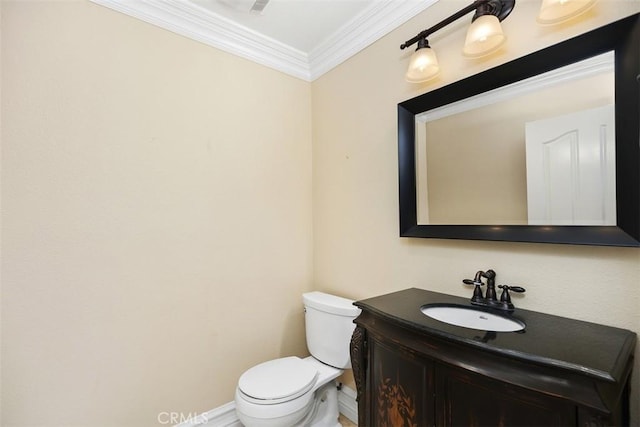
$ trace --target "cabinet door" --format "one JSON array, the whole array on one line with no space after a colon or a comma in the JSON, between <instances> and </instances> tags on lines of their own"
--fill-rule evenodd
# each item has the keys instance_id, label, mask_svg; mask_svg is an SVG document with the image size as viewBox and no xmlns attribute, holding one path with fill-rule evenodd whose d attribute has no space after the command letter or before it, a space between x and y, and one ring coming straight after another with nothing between
<instances>
[{"instance_id":1,"label":"cabinet door","mask_svg":"<svg viewBox=\"0 0 640 427\"><path fill-rule=\"evenodd\" d=\"M436 369L436 406L438 410L437 426L543 426L576 426L575 406L550 396L500 382L469 371L439 365Z\"/></svg>"},{"instance_id":2,"label":"cabinet door","mask_svg":"<svg viewBox=\"0 0 640 427\"><path fill-rule=\"evenodd\" d=\"M370 340L369 384L371 400L368 410L369 421L367 425L379 427L426 427L435 425L434 402L433 390L434 384L433 363L389 343L382 343L376 340Z\"/></svg>"}]
</instances>

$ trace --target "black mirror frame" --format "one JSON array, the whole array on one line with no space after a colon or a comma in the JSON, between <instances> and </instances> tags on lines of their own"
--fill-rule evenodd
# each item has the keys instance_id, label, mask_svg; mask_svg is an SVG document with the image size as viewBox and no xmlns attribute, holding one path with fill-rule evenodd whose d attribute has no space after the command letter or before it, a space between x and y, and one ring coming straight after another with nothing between
<instances>
[{"instance_id":1,"label":"black mirror frame","mask_svg":"<svg viewBox=\"0 0 640 427\"><path fill-rule=\"evenodd\" d=\"M407 237L551 243L588 245L640 247L640 13L631 16L488 70L408 100L398 104L398 140L400 237ZM534 76L611 50L615 51L616 173L617 226L544 226L522 225L417 225L415 134L415 116L425 111Z\"/></svg>"}]
</instances>

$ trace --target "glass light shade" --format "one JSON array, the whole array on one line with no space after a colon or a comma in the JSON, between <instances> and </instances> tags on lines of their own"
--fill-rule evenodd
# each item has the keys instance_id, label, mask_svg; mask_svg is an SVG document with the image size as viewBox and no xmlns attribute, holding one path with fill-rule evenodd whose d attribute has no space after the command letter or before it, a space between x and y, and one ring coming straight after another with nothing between
<instances>
[{"instance_id":1,"label":"glass light shade","mask_svg":"<svg viewBox=\"0 0 640 427\"><path fill-rule=\"evenodd\" d=\"M595 4L596 0L543 0L537 20L541 24L554 24L563 22L572 18L586 11Z\"/></svg>"},{"instance_id":2,"label":"glass light shade","mask_svg":"<svg viewBox=\"0 0 640 427\"><path fill-rule=\"evenodd\" d=\"M482 15L474 20L468 29L463 50L464 55L470 57L477 57L486 55L498 49L506 41L506 37L503 32L499 19L494 15Z\"/></svg>"},{"instance_id":3,"label":"glass light shade","mask_svg":"<svg viewBox=\"0 0 640 427\"><path fill-rule=\"evenodd\" d=\"M408 69L405 77L408 82L413 83L417 83L426 81L436 77L440 69L435 52L434 50L429 47L424 47L416 50L411 57Z\"/></svg>"}]
</instances>

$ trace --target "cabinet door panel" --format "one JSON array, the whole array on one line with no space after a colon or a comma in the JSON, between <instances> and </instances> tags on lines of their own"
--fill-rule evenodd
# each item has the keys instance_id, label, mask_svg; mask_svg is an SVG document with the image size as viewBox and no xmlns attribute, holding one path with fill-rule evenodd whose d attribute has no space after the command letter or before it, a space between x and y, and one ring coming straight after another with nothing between
<instances>
[{"instance_id":1,"label":"cabinet door panel","mask_svg":"<svg viewBox=\"0 0 640 427\"><path fill-rule=\"evenodd\" d=\"M372 426L381 427L420 427L433 426L435 422L433 388L433 363L429 362L399 348L393 348L388 344L374 340L370 341L370 368L369 372L372 401L369 408L370 412L369 417Z\"/></svg>"},{"instance_id":2,"label":"cabinet door panel","mask_svg":"<svg viewBox=\"0 0 640 427\"><path fill-rule=\"evenodd\" d=\"M467 371L441 366L437 368L436 405L440 409L437 422L438 426L506 426L567 426L576 425L576 414L575 406L555 398L514 386L489 379L484 376Z\"/></svg>"}]
</instances>

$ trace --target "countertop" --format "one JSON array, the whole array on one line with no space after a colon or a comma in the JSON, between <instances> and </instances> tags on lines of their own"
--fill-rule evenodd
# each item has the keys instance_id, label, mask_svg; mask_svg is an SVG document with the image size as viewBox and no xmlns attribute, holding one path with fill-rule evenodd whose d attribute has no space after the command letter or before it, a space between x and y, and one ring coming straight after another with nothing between
<instances>
[{"instance_id":1,"label":"countertop","mask_svg":"<svg viewBox=\"0 0 640 427\"><path fill-rule=\"evenodd\" d=\"M515 317L525 322L527 328L519 332L499 332L491 333L447 324L424 315L420 310L423 305L437 303L450 303L471 306L469 299L415 288L408 289L355 302L355 305L402 327L447 340L477 347L516 359L568 370L609 382L619 382L629 358L635 350L636 334L628 330L516 308L512 314L500 312L503 315Z\"/></svg>"}]
</instances>

